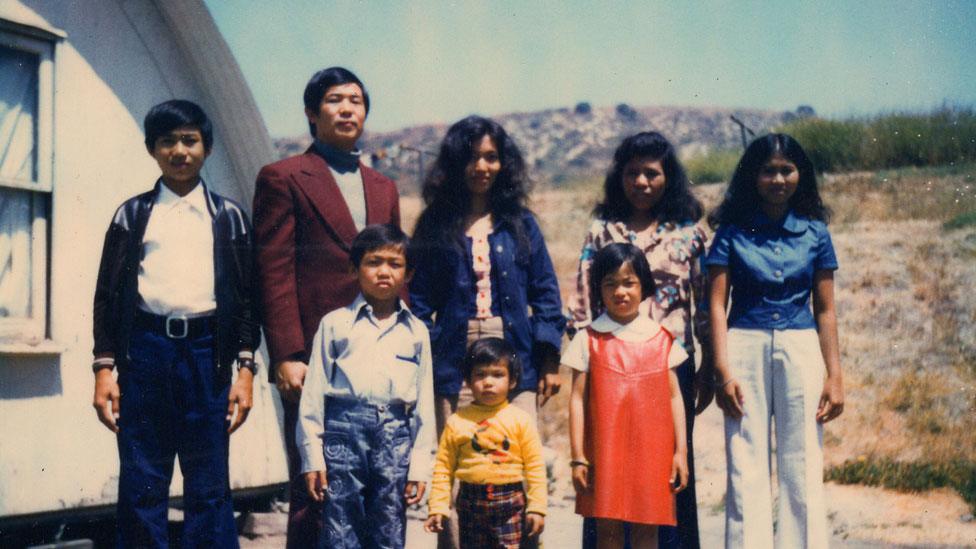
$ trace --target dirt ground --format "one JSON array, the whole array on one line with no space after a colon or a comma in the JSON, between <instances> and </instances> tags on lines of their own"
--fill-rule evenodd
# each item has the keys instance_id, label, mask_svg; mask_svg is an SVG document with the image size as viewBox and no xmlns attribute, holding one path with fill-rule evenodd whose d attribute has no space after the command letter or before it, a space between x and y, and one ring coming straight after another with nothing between
<instances>
[{"instance_id":1,"label":"dirt ground","mask_svg":"<svg viewBox=\"0 0 976 549\"><path fill-rule=\"evenodd\" d=\"M831 228L841 268L836 274L836 294L847 402L844 415L825 429L825 458L828 466L870 455L911 461L926 456L971 458L974 445L972 403L976 401L976 384L965 366L976 339L976 259L976 227L952 232L942 231L938 202L927 214L925 202L915 195L915 206L885 196L879 184L846 176L829 180L824 197L838 214ZM831 546L850 548L899 547L976 547L976 522L968 505L951 488L909 494L867 486L826 484ZM596 191L595 189L541 190L533 195L532 208L539 216L565 297L573 284L577 256ZM721 413L714 405L697 419L695 433L696 468L702 547L723 547L725 478L724 438ZM555 452L554 481L544 541L548 548L579 547L580 520L572 512L572 489L568 479L565 394L560 394L541 414L540 428L547 445ZM265 533L241 537L242 548L284 547L284 520L281 514L258 517ZM413 549L435 547L434 536L422 532L420 511L411 512L407 546ZM714 185L694 189L710 209L721 197L722 186ZM404 227L411 228L420 207L419 199L403 198ZM935 181L941 185L969 190L970 186L948 179ZM924 422L931 436L915 437L918 422ZM886 199L905 206L883 211Z\"/></svg>"},{"instance_id":2,"label":"dirt ground","mask_svg":"<svg viewBox=\"0 0 976 549\"><path fill-rule=\"evenodd\" d=\"M828 519L832 547L851 548L916 547L976 547L976 525L965 502L952 490L939 490L916 495L863 486L846 486L827 483ZM695 432L697 482L702 548L712 548L724 546L724 519L725 463L721 412L712 406L697 420ZM573 512L572 489L567 480L561 478L550 498L550 511L543 540L545 548L556 549L580 547L581 520ZM263 525L271 527L254 538L242 534L240 541L243 549L279 548L284 546L285 514L261 518ZM422 530L422 511L410 511L407 540L407 549L427 549L436 547L436 539Z\"/></svg>"}]
</instances>

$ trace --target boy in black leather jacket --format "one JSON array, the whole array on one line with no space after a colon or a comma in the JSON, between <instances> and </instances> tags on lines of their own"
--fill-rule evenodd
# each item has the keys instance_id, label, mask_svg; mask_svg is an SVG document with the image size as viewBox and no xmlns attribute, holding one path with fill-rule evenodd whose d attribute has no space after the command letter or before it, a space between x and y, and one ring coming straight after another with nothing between
<instances>
[{"instance_id":1,"label":"boy in black leather jacket","mask_svg":"<svg viewBox=\"0 0 976 549\"><path fill-rule=\"evenodd\" d=\"M199 105L183 100L171 100L152 107L145 119L146 148L160 166L161 176L151 191L135 196L119 206L106 234L97 281L93 314L95 391L93 403L100 421L118 435L120 467L117 509L120 547L167 546L168 493L175 455L179 455L184 481L184 546L238 547L228 475L229 435L244 422L252 405L253 353L259 343L260 334L252 301L252 250L250 222L239 205L209 190L199 175L213 144L212 125ZM240 368L236 381L231 384L233 362ZM111 371L118 366L117 382Z\"/></svg>"}]
</instances>

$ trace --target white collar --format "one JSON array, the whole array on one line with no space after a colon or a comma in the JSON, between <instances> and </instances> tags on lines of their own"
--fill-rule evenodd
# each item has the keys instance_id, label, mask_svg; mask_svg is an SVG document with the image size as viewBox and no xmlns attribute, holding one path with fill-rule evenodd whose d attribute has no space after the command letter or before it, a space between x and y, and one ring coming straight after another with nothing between
<instances>
[{"instance_id":1,"label":"white collar","mask_svg":"<svg viewBox=\"0 0 976 549\"><path fill-rule=\"evenodd\" d=\"M633 320L626 324L622 324L614 320L605 312L592 322L590 326L594 331L605 333L611 333L616 336L626 333L628 336L637 338L644 339L654 336L662 329L661 325L650 317L649 312L649 301L645 300L639 307L638 314Z\"/></svg>"},{"instance_id":2,"label":"white collar","mask_svg":"<svg viewBox=\"0 0 976 549\"><path fill-rule=\"evenodd\" d=\"M365 316L374 318L372 306L368 302L360 291L355 300L348 306L353 313L353 322ZM397 322L403 322L408 328L413 329L411 322L414 317L404 301L399 298L397 310L395 314Z\"/></svg>"},{"instance_id":3,"label":"white collar","mask_svg":"<svg viewBox=\"0 0 976 549\"><path fill-rule=\"evenodd\" d=\"M181 197L163 183L160 183L160 190L157 199L157 205L163 205L171 207L182 201L186 203L201 213L209 214L206 197L202 180L186 195Z\"/></svg>"}]
</instances>

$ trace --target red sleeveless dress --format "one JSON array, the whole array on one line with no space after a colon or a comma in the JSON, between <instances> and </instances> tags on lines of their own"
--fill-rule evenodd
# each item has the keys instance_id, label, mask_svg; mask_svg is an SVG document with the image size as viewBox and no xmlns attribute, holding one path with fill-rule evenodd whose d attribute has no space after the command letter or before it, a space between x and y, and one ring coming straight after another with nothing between
<instances>
[{"instance_id":1,"label":"red sleeveless dress","mask_svg":"<svg viewBox=\"0 0 976 549\"><path fill-rule=\"evenodd\" d=\"M584 451L591 464L591 489L577 498L576 512L586 517L606 518L645 524L676 525L674 496L668 483L675 447L674 426L670 404L668 357L674 338L663 328L647 340L635 342L615 338L611 333L598 332L587 327L589 338L589 363L585 415Z\"/></svg>"}]
</instances>

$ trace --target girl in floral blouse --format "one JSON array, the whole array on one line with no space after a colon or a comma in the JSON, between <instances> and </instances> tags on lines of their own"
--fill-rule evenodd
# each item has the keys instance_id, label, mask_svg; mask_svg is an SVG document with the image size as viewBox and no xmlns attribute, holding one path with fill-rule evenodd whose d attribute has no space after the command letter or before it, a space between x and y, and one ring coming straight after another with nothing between
<instances>
[{"instance_id":1,"label":"girl in floral blouse","mask_svg":"<svg viewBox=\"0 0 976 549\"><path fill-rule=\"evenodd\" d=\"M569 330L571 334L585 327L604 311L592 309L589 296L589 273L592 256L603 247L616 242L633 244L643 251L650 265L656 289L648 308L650 316L673 334L690 356L676 371L686 408L689 477L688 488L677 496L677 528L663 527L660 533L661 547L699 548L692 442L696 387L698 391L698 411L704 409L712 399L711 353L707 333L707 306L701 305L705 292L705 278L699 263L706 250L707 234L697 223L703 213L702 204L691 194L687 176L677 157L675 148L658 132L642 132L625 139L617 149L604 185L604 198L594 209L595 219L589 229L582 249L577 276L576 290L569 300ZM703 354L699 376L703 383L694 383L694 336L698 339ZM595 529L589 519L584 526L584 547L595 547Z\"/></svg>"}]
</instances>

